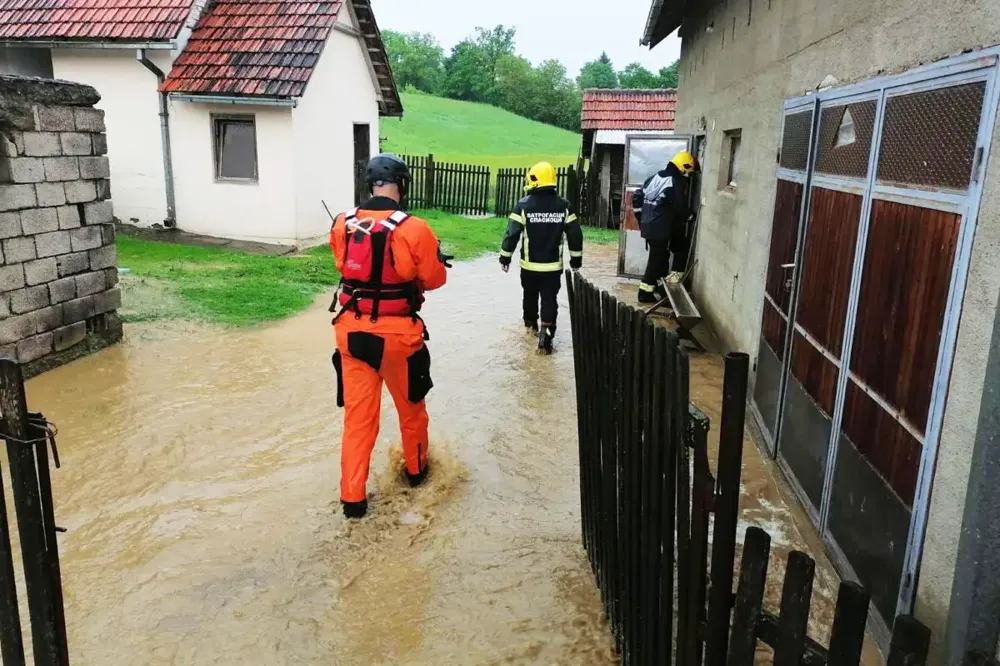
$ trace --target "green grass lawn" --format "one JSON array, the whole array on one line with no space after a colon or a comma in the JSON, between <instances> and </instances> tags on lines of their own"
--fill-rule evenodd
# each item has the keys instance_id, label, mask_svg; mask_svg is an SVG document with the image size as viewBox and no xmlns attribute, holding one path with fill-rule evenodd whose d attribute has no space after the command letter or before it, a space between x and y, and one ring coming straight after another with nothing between
<instances>
[{"instance_id":1,"label":"green grass lawn","mask_svg":"<svg viewBox=\"0 0 1000 666\"><path fill-rule=\"evenodd\" d=\"M403 93L402 98L405 111L402 119L382 119L380 130L387 139L384 149L396 153L422 156L433 153L437 160L490 166L494 174L498 168L527 167L545 159L558 167L575 164L580 148L581 138L579 134L526 119L493 106L440 98L420 93Z\"/></svg>"},{"instance_id":2,"label":"green grass lawn","mask_svg":"<svg viewBox=\"0 0 1000 666\"><path fill-rule=\"evenodd\" d=\"M318 295L337 284L339 277L327 246L323 245L294 256L274 257L214 248L195 247L135 239L120 233L117 240L119 266L130 269L130 273L122 277L123 302L122 317L127 322L151 321L168 318L203 320L226 325L244 326L282 319L308 307ZM415 211L416 215L428 220L447 252L461 261L497 251L507 221L495 218L474 220L438 211ZM617 242L616 232L585 228L586 240L597 243Z\"/></svg>"}]
</instances>

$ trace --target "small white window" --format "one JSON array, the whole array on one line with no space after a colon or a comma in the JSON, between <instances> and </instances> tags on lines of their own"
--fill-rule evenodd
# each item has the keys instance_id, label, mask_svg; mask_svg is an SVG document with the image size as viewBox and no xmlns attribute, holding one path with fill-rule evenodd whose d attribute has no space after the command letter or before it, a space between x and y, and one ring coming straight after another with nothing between
<instances>
[{"instance_id":1,"label":"small white window","mask_svg":"<svg viewBox=\"0 0 1000 666\"><path fill-rule=\"evenodd\" d=\"M840 124L838 130L834 144L834 149L855 143L856 137L854 121L849 109L846 108Z\"/></svg>"},{"instance_id":2,"label":"small white window","mask_svg":"<svg viewBox=\"0 0 1000 666\"><path fill-rule=\"evenodd\" d=\"M253 116L213 116L213 127L215 176L217 180L231 180L257 182L258 178L255 123Z\"/></svg>"}]
</instances>

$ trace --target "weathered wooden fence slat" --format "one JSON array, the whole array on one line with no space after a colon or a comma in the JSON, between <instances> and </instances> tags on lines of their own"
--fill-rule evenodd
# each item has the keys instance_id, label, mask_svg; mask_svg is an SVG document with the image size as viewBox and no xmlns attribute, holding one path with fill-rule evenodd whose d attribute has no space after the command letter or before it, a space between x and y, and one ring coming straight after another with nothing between
<instances>
[{"instance_id":1,"label":"weathered wooden fence slat","mask_svg":"<svg viewBox=\"0 0 1000 666\"><path fill-rule=\"evenodd\" d=\"M827 666L856 666L860 663L864 642L870 599L870 595L859 584L844 581L840 584L832 629Z\"/></svg>"},{"instance_id":2,"label":"weathered wooden fence slat","mask_svg":"<svg viewBox=\"0 0 1000 666\"><path fill-rule=\"evenodd\" d=\"M752 666L761 643L773 648L775 666L860 666L870 599L866 591L855 583L841 583L828 649L807 635L816 563L806 552L792 552L787 558L778 615L763 609L770 553L770 536L757 526L746 529L736 593L733 589L749 363L747 354L730 354L726 357L718 457L718 480L712 476L708 450L709 419L690 403L690 362L675 333L655 325L644 314L603 292L571 270L567 273L577 394L581 498L582 540L598 586L619 657L626 666L677 664L681 666ZM927 630L911 618L897 618L889 666L924 666L927 655ZM504 169L496 196L506 196L519 172ZM709 549L709 527L714 513L714 535ZM972 663L998 666L994 661Z\"/></svg>"},{"instance_id":3,"label":"weathered wooden fence slat","mask_svg":"<svg viewBox=\"0 0 1000 666\"><path fill-rule=\"evenodd\" d=\"M770 537L762 528L750 527L747 531L743 548L740 575L735 604L731 631L728 642L728 656L725 662L727 666L753 666L757 644L757 619L761 613L766 582L770 551Z\"/></svg>"},{"instance_id":4,"label":"weathered wooden fence slat","mask_svg":"<svg viewBox=\"0 0 1000 666\"><path fill-rule=\"evenodd\" d=\"M804 553L796 551L789 554L784 581L776 641L774 648L774 666L798 666L806 644L809 615L815 570L815 561Z\"/></svg>"}]
</instances>

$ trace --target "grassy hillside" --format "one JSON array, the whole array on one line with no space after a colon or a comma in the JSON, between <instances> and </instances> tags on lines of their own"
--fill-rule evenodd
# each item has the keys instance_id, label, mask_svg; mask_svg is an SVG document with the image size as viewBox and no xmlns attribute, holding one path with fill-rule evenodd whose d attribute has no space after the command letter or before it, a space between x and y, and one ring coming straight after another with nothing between
<instances>
[{"instance_id":1,"label":"grassy hillside","mask_svg":"<svg viewBox=\"0 0 1000 666\"><path fill-rule=\"evenodd\" d=\"M575 162L580 149L580 135L568 131L526 119L492 106L446 99L419 93L403 93L402 98L405 111L402 119L382 119L381 133L387 140L384 146L385 150L402 154L419 155L434 154L436 158L445 161L487 165L494 169L505 167L525 167L546 159L557 166L566 166Z\"/></svg>"}]
</instances>

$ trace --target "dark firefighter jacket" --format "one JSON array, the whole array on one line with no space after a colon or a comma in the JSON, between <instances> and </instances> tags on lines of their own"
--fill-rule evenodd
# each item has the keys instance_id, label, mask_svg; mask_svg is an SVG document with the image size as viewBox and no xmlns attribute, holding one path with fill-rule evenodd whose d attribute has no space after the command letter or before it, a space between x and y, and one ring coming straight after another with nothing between
<instances>
[{"instance_id":1,"label":"dark firefighter jacket","mask_svg":"<svg viewBox=\"0 0 1000 666\"><path fill-rule=\"evenodd\" d=\"M688 200L688 181L674 164L668 164L667 168L655 174L645 181L643 187L633 193L633 208L640 223L641 236L646 240L664 240L669 238L677 226L686 223L690 215Z\"/></svg>"},{"instance_id":2,"label":"dark firefighter jacket","mask_svg":"<svg viewBox=\"0 0 1000 666\"><path fill-rule=\"evenodd\" d=\"M540 188L518 202L510 216L508 227L502 242L501 257L512 257L523 234L521 246L521 269L536 272L560 272L563 268L562 247L563 234L567 239L571 257L583 257L583 233L571 204L559 196L555 188Z\"/></svg>"}]
</instances>

